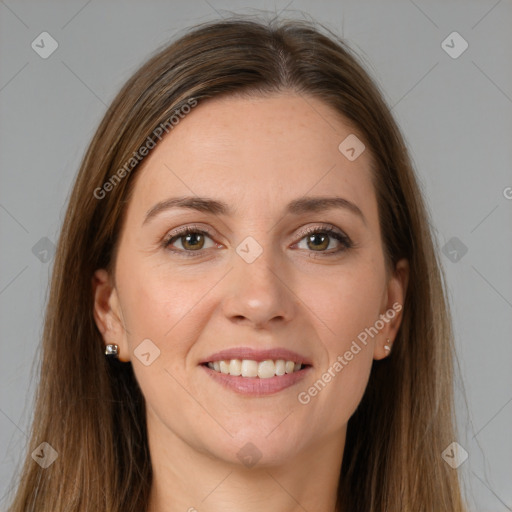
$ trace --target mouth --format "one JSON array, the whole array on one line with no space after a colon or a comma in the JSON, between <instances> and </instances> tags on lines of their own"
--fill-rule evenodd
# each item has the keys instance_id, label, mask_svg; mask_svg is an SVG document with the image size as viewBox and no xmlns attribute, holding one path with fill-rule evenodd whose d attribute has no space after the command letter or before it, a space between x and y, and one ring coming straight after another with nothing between
<instances>
[{"instance_id":1,"label":"mouth","mask_svg":"<svg viewBox=\"0 0 512 512\"><path fill-rule=\"evenodd\" d=\"M221 360L201 364L200 368L204 369L208 376L223 387L238 394L253 397L262 397L275 394L293 386L306 377L312 369L311 365L282 360L265 360L260 362L253 360ZM289 374L285 370L288 362L288 366ZM232 367L234 375L230 373ZM284 362L284 374L282 372Z\"/></svg>"},{"instance_id":2,"label":"mouth","mask_svg":"<svg viewBox=\"0 0 512 512\"><path fill-rule=\"evenodd\" d=\"M240 394L253 397L264 396L276 393L292 386L306 377L312 369L312 362L308 357L291 350L284 348L255 349L250 347L238 347L220 351L208 356L199 363L208 376L225 388Z\"/></svg>"},{"instance_id":3,"label":"mouth","mask_svg":"<svg viewBox=\"0 0 512 512\"><path fill-rule=\"evenodd\" d=\"M276 377L281 377L302 371L311 366L311 365L292 360L278 359L274 360L270 359L259 361L251 359L233 359L228 359L212 361L201 364L216 373L236 377L241 377L247 379L270 379Z\"/></svg>"}]
</instances>

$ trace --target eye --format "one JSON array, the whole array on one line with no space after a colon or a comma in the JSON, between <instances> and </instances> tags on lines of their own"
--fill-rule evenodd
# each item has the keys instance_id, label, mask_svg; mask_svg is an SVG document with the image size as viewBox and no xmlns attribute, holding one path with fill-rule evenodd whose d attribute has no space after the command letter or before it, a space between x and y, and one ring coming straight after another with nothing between
<instances>
[{"instance_id":1,"label":"eye","mask_svg":"<svg viewBox=\"0 0 512 512\"><path fill-rule=\"evenodd\" d=\"M200 253L202 249L206 249L216 245L211 238L209 232L192 226L187 226L177 230L172 233L164 240L163 245L166 248L174 252L184 254L187 256L195 256L197 255L192 253ZM208 247L205 247L206 238L208 238L214 243ZM176 240L181 245L181 248L172 248Z\"/></svg>"},{"instance_id":2,"label":"eye","mask_svg":"<svg viewBox=\"0 0 512 512\"><path fill-rule=\"evenodd\" d=\"M348 236L333 226L327 225L328 226L312 227L300 232L303 237L296 245L301 249L311 250L311 252L316 252L321 253L322 256L329 256L337 254L351 248L353 244ZM338 247L330 251L326 251L329 247L333 239L338 243ZM305 247L300 247L300 243L305 239Z\"/></svg>"},{"instance_id":3,"label":"eye","mask_svg":"<svg viewBox=\"0 0 512 512\"><path fill-rule=\"evenodd\" d=\"M295 244L298 248L306 250L313 253L318 253L319 256L332 256L342 252L354 246L349 237L332 225L326 225L307 228L298 234L302 237L300 241ZM216 243L212 240L210 232L195 226L186 226L173 231L163 242L163 247L182 256L190 257L199 256L205 251L202 250L221 245ZM338 243L338 247L333 250L326 251L331 245L333 239ZM207 238L212 242L210 246L204 246ZM305 247L300 247L301 242L305 239ZM173 246L177 241L182 248Z\"/></svg>"}]
</instances>

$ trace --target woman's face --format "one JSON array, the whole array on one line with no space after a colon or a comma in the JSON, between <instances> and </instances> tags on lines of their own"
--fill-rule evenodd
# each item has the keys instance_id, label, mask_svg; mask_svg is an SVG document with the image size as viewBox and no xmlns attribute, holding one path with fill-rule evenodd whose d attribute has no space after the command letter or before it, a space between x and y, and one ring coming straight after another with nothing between
<instances>
[{"instance_id":1,"label":"woman's face","mask_svg":"<svg viewBox=\"0 0 512 512\"><path fill-rule=\"evenodd\" d=\"M266 97L213 99L198 105L149 153L137 177L120 238L115 270L115 285L103 269L95 275L95 317L106 343L118 343L122 361L130 361L146 401L149 437L169 445L172 440L214 458L239 463L275 464L315 449L328 439L338 439L342 450L346 425L361 399L369 377L372 360L386 357L386 338L394 339L399 325L407 278L407 265L401 261L397 272L386 273L375 191L370 174L371 155L353 138L341 144L353 131L330 108L315 98L282 93ZM258 377L226 375L204 363L228 360L222 370L260 372ZM306 368L293 373L283 360L309 363ZM188 206L173 204L174 199L186 197ZM187 235L176 231L187 226L193 232ZM219 351L234 351L217 357Z\"/></svg>"}]
</instances>

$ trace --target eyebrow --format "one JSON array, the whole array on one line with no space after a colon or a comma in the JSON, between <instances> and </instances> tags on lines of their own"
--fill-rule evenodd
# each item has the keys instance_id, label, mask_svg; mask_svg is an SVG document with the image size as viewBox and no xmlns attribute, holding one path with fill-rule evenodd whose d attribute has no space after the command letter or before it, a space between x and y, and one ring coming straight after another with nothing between
<instances>
[{"instance_id":1,"label":"eyebrow","mask_svg":"<svg viewBox=\"0 0 512 512\"><path fill-rule=\"evenodd\" d=\"M169 198L158 203L148 210L144 219L143 225L156 216L161 212L176 208L183 208L208 213L219 216L221 215L232 216L234 212L228 204L222 201L206 197L192 196L184 196L182 197ZM299 215L312 212L320 212L332 209L345 209L360 217L366 225L366 220L360 208L355 204L344 198L335 196L316 196L312 197L304 197L296 199L287 204L285 208L285 214Z\"/></svg>"}]
</instances>

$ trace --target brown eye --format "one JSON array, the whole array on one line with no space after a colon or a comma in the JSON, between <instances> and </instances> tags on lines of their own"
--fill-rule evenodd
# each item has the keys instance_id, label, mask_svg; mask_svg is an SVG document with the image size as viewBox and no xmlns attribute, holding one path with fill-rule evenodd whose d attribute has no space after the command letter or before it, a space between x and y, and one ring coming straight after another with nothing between
<instances>
[{"instance_id":1,"label":"brown eye","mask_svg":"<svg viewBox=\"0 0 512 512\"><path fill-rule=\"evenodd\" d=\"M306 239L306 250L309 250L310 252L325 253L325 256L334 255L352 247L352 242L347 236L335 229L329 227L325 228L319 227L309 229L304 233L301 234L305 235L302 240ZM333 239L338 243L338 248L330 247L335 250L327 251Z\"/></svg>"},{"instance_id":2,"label":"brown eye","mask_svg":"<svg viewBox=\"0 0 512 512\"><path fill-rule=\"evenodd\" d=\"M176 232L174 233L164 241L164 247L174 252L183 253L187 255L194 255L189 253L199 252L203 249L206 249L205 244L207 238L213 241L207 232L196 228L187 227L176 234ZM173 247L176 242L180 243L182 247ZM215 244L213 244L208 247L211 247Z\"/></svg>"},{"instance_id":3,"label":"brown eye","mask_svg":"<svg viewBox=\"0 0 512 512\"><path fill-rule=\"evenodd\" d=\"M327 249L329 244L329 235L321 232L306 236L309 249L310 248L319 249Z\"/></svg>"},{"instance_id":4,"label":"brown eye","mask_svg":"<svg viewBox=\"0 0 512 512\"><path fill-rule=\"evenodd\" d=\"M179 238L181 241L183 248L186 249L198 250L204 247L204 235L200 233L191 233L189 234L180 236Z\"/></svg>"}]
</instances>

